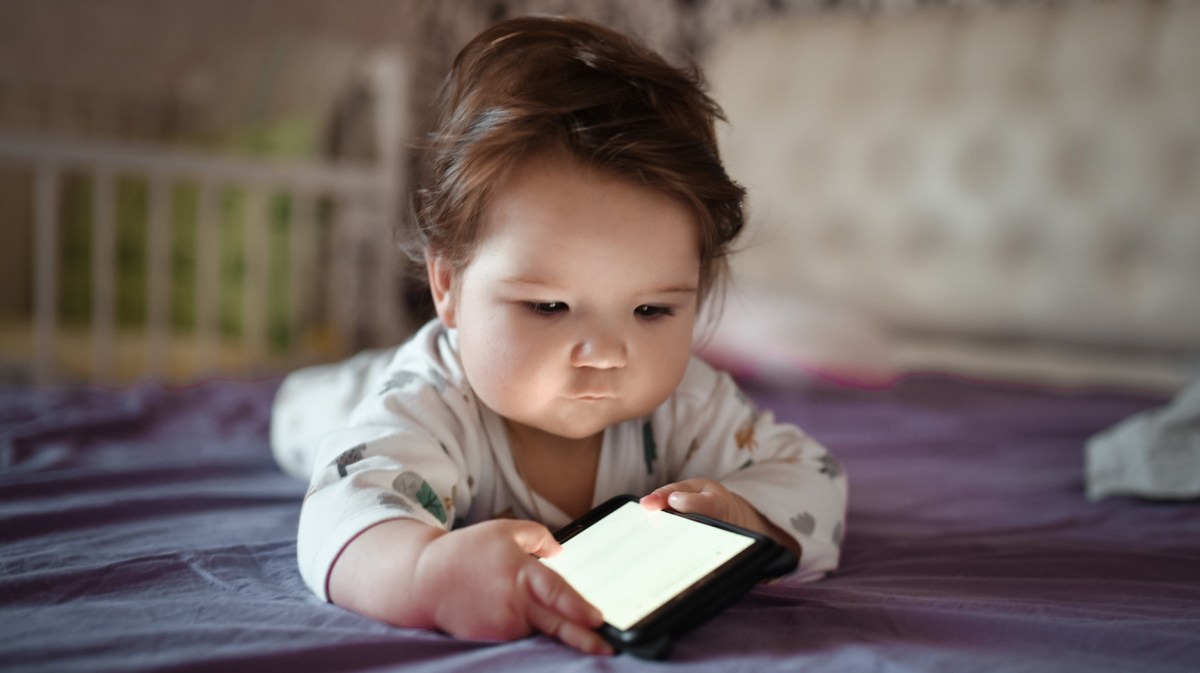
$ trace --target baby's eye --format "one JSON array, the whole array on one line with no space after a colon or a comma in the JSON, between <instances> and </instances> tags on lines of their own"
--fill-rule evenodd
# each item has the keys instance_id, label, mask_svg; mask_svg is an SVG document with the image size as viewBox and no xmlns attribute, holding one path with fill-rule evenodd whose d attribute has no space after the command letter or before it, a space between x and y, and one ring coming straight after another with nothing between
<instances>
[{"instance_id":1,"label":"baby's eye","mask_svg":"<svg viewBox=\"0 0 1200 673\"><path fill-rule=\"evenodd\" d=\"M674 315L672 310L669 306L650 305L640 305L635 310L635 315L642 318L650 319Z\"/></svg>"},{"instance_id":2,"label":"baby's eye","mask_svg":"<svg viewBox=\"0 0 1200 673\"><path fill-rule=\"evenodd\" d=\"M525 302L524 304L527 309L532 312L539 315L551 315L566 312L569 308L564 302Z\"/></svg>"}]
</instances>

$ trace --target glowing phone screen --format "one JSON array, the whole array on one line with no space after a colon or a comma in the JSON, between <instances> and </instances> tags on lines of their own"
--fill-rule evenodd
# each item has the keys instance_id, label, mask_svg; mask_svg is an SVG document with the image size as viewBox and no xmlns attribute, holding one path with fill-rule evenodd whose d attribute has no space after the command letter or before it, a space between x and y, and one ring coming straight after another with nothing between
<instances>
[{"instance_id":1,"label":"glowing phone screen","mask_svg":"<svg viewBox=\"0 0 1200 673\"><path fill-rule=\"evenodd\" d=\"M560 574L587 600L600 609L608 623L621 630L627 630L668 601L753 544L753 538L661 511L647 511L637 502L629 502L563 543L564 552L541 561Z\"/></svg>"}]
</instances>

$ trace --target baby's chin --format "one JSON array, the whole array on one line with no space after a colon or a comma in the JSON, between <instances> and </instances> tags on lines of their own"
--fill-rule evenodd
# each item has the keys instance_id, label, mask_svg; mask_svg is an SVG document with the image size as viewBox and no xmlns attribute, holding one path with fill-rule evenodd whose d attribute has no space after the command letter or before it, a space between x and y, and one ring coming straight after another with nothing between
<instances>
[{"instance_id":1,"label":"baby's chin","mask_svg":"<svg viewBox=\"0 0 1200 673\"><path fill-rule=\"evenodd\" d=\"M653 411L657 406L640 405L636 408L630 408L606 410L608 413L573 413L565 414L548 419L540 419L522 423L542 432L569 440L582 440L596 435L615 425L628 421L644 417Z\"/></svg>"},{"instance_id":2,"label":"baby's chin","mask_svg":"<svg viewBox=\"0 0 1200 673\"><path fill-rule=\"evenodd\" d=\"M657 407L651 407L646 409L614 416L606 422L597 424L581 424L565 429L561 436L573 439L581 439L604 431L609 428L628 421L633 421L645 418Z\"/></svg>"}]
</instances>

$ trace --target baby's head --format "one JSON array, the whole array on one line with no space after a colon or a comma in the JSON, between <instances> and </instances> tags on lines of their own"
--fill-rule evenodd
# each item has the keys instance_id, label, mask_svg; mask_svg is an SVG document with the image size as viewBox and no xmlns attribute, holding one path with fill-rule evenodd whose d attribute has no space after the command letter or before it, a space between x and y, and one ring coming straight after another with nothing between
<instances>
[{"instance_id":1,"label":"baby's head","mask_svg":"<svg viewBox=\"0 0 1200 673\"><path fill-rule=\"evenodd\" d=\"M704 91L700 73L673 67L652 51L617 32L581 20L545 17L525 17L502 22L482 32L461 50L442 88L435 128L426 151L413 205L415 230L409 249L416 260L432 252L461 270L473 257L485 209L499 186L518 165L532 157L552 151L599 172L612 174L680 200L693 211L699 242L701 300L719 287L727 274L726 254L743 226L744 190L727 176L718 153L714 123L723 116L719 107Z\"/></svg>"},{"instance_id":2,"label":"baby's head","mask_svg":"<svg viewBox=\"0 0 1200 673\"><path fill-rule=\"evenodd\" d=\"M703 92L696 75L670 67L656 55L619 34L591 24L566 19L528 18L504 22L480 34L460 53L443 91L437 130L431 140L421 185L415 195L417 242L424 256L437 315L458 334L458 351L465 374L479 399L515 426L574 439L592 437L611 424L649 414L677 388L689 362L696 315L703 300L723 279L728 248L742 227L743 190L726 176L717 152L713 125L721 111Z\"/></svg>"}]
</instances>

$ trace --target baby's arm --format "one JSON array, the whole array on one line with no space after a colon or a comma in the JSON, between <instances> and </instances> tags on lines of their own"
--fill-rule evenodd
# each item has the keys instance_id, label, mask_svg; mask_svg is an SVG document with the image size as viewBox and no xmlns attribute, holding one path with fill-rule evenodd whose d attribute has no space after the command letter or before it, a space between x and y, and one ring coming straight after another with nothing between
<instances>
[{"instance_id":1,"label":"baby's arm","mask_svg":"<svg viewBox=\"0 0 1200 673\"><path fill-rule=\"evenodd\" d=\"M693 478L660 487L641 499L641 504L649 510L659 510L668 507L680 512L698 514L724 521L767 535L789 549L799 558L801 554L800 544L791 536L772 523L741 497L731 492L719 482L707 479Z\"/></svg>"},{"instance_id":2,"label":"baby's arm","mask_svg":"<svg viewBox=\"0 0 1200 673\"><path fill-rule=\"evenodd\" d=\"M612 654L612 650L594 630L602 624L602 615L555 573L532 557L551 555L562 549L543 525L528 521L494 520L447 532L411 519L395 519L376 524L354 539L336 560L329 578L329 595L332 601L351 610L403 627L435 628L462 638L507 640L523 637L535 631L543 632L585 653Z\"/></svg>"},{"instance_id":3,"label":"baby's arm","mask_svg":"<svg viewBox=\"0 0 1200 673\"><path fill-rule=\"evenodd\" d=\"M794 425L776 422L771 412L758 409L730 377L694 359L672 401L645 425L653 450L647 454L661 456L655 475L657 489L643 499L649 508L667 507L710 516L767 534L794 552L801 552L799 569L791 578L798 581L814 579L837 567L844 528L846 501L846 478L840 463L825 448Z\"/></svg>"}]
</instances>

